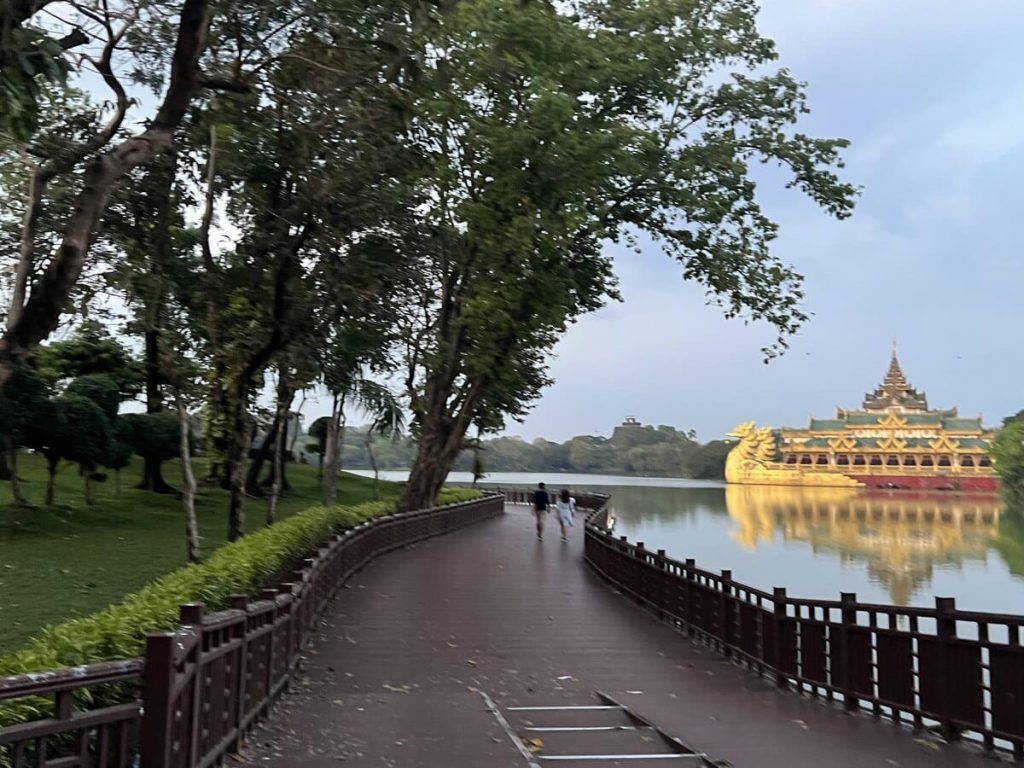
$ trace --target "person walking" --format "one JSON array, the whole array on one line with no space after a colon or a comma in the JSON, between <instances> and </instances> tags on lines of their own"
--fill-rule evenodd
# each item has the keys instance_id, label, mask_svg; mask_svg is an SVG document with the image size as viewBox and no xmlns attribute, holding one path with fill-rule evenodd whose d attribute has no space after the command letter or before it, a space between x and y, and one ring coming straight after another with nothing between
<instances>
[{"instance_id":1,"label":"person walking","mask_svg":"<svg viewBox=\"0 0 1024 768\"><path fill-rule=\"evenodd\" d=\"M549 494L546 490L545 484L542 482L538 484L538 488L533 494L533 501L534 511L536 518L537 536L538 540L543 540L544 519L548 511L550 500Z\"/></svg>"},{"instance_id":2,"label":"person walking","mask_svg":"<svg viewBox=\"0 0 1024 768\"><path fill-rule=\"evenodd\" d=\"M561 530L561 538L563 542L568 542L567 532L567 528L574 526L574 518L576 503L575 499L571 497L568 489L562 489L555 503L559 523Z\"/></svg>"}]
</instances>

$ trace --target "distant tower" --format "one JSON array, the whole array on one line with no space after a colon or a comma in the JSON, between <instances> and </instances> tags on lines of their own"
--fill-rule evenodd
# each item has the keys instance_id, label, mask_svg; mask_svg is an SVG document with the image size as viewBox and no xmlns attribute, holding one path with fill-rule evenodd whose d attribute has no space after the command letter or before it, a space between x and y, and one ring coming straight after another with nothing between
<instances>
[{"instance_id":1,"label":"distant tower","mask_svg":"<svg viewBox=\"0 0 1024 768\"><path fill-rule=\"evenodd\" d=\"M624 421L621 425L623 427L639 427L643 425L633 416L627 416Z\"/></svg>"}]
</instances>

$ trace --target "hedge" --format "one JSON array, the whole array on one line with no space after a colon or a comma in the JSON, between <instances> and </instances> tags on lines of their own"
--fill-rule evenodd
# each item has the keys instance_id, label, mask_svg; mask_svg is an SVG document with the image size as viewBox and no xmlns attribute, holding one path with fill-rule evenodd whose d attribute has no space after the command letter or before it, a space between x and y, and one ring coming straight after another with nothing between
<instances>
[{"instance_id":1,"label":"hedge","mask_svg":"<svg viewBox=\"0 0 1024 768\"><path fill-rule=\"evenodd\" d=\"M118 603L91 615L45 628L25 649L0 657L0 677L100 662L129 659L143 655L145 634L170 630L177 626L180 604L201 602L211 611L225 609L234 594L253 594L267 585L267 581L292 563L314 551L329 535L394 511L394 501L377 501L350 507L314 507L220 548L202 563L183 567L169 573ZM42 714L40 702L25 701L0 702L0 727L36 718ZM470 500L481 496L478 491L467 489L446 489L437 498L438 505Z\"/></svg>"}]
</instances>

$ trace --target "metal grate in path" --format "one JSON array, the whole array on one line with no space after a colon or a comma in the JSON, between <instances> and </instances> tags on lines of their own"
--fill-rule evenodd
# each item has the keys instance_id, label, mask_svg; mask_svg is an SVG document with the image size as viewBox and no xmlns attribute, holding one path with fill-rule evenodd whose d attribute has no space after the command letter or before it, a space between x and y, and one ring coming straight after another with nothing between
<instances>
[{"instance_id":1,"label":"metal grate in path","mask_svg":"<svg viewBox=\"0 0 1024 768\"><path fill-rule=\"evenodd\" d=\"M594 691L598 703L500 707L485 693L480 691L485 703L531 768L563 765L575 768L610 768L614 766L679 766L683 768L726 768L727 762L712 760L704 753L694 749L606 694Z\"/></svg>"}]
</instances>

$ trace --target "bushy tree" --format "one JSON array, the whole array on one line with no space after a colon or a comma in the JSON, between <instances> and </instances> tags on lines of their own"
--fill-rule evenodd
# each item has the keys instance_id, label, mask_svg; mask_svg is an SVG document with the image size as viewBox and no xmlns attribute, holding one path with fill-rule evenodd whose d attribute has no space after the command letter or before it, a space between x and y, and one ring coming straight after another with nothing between
<instances>
[{"instance_id":1,"label":"bushy tree","mask_svg":"<svg viewBox=\"0 0 1024 768\"><path fill-rule=\"evenodd\" d=\"M422 280L412 305L422 321L407 342L408 393L419 438L418 453L400 506L408 510L431 503L458 454L470 426L492 432L524 414L548 381L548 353L570 324L618 294L605 244L645 234L682 265L683 278L700 283L727 315L768 322L780 333L773 355L803 321L801 277L769 250L778 228L759 207L751 167L761 163L779 164L792 176L789 183L836 217L849 215L856 190L837 177L843 140L812 138L792 128L806 108L803 85L784 70L766 71L776 56L773 43L757 32L755 0L668 0L656 3L593 2L558 4L509 0L459 2L430 38L425 90L414 115L413 136L433 164L418 178L424 206L424 238L406 246L419 260Z\"/></svg>"},{"instance_id":2,"label":"bushy tree","mask_svg":"<svg viewBox=\"0 0 1024 768\"><path fill-rule=\"evenodd\" d=\"M180 431L179 418L176 412L167 410L153 413L139 413L122 415L117 420L126 424L125 438L134 452L152 466L179 456L180 446ZM172 492L173 488L165 484L160 487L150 487L144 484L140 488L157 492Z\"/></svg>"},{"instance_id":3,"label":"bushy tree","mask_svg":"<svg viewBox=\"0 0 1024 768\"><path fill-rule=\"evenodd\" d=\"M1003 420L1003 425L992 442L989 451L992 458L994 467L999 476L1005 493L1013 507L1024 508L1024 410Z\"/></svg>"},{"instance_id":4,"label":"bushy tree","mask_svg":"<svg viewBox=\"0 0 1024 768\"><path fill-rule=\"evenodd\" d=\"M0 436L2 436L4 461L2 467L11 483L15 503L23 505L27 503L20 486L17 461L19 447L34 444L37 435L47 429L53 416L46 385L29 365L22 364L13 371L11 376L0 389Z\"/></svg>"},{"instance_id":5,"label":"bushy tree","mask_svg":"<svg viewBox=\"0 0 1024 768\"><path fill-rule=\"evenodd\" d=\"M108 421L112 424L117 418L121 400L122 394L114 377L105 373L96 373L80 376L69 383L65 390L67 396L83 397L90 400L100 407Z\"/></svg>"},{"instance_id":6,"label":"bushy tree","mask_svg":"<svg viewBox=\"0 0 1024 768\"><path fill-rule=\"evenodd\" d=\"M37 450L46 458L48 465L48 480L45 503L51 506L54 502L54 488L57 471L62 460L78 464L80 473L84 478L87 503L93 504L92 485L92 475L107 455L112 435L111 425L106 415L96 403L86 397L71 395L66 395L50 400L51 413L45 430L40 430L28 446Z\"/></svg>"}]
</instances>

